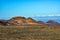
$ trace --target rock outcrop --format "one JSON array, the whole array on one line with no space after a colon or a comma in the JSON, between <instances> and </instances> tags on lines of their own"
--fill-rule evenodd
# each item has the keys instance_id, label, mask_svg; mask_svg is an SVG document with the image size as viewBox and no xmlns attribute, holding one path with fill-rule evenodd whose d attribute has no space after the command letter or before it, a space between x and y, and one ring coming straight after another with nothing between
<instances>
[{"instance_id":1,"label":"rock outcrop","mask_svg":"<svg viewBox=\"0 0 60 40\"><path fill-rule=\"evenodd\" d=\"M29 17L26 19L26 23L29 24L33 24L37 23L36 20L33 19Z\"/></svg>"},{"instance_id":2,"label":"rock outcrop","mask_svg":"<svg viewBox=\"0 0 60 40\"><path fill-rule=\"evenodd\" d=\"M10 25L12 23L13 24L17 24L17 25L21 24L26 23L25 19L26 21L26 18L21 16L17 16L12 18L9 20Z\"/></svg>"},{"instance_id":3,"label":"rock outcrop","mask_svg":"<svg viewBox=\"0 0 60 40\"><path fill-rule=\"evenodd\" d=\"M10 24L20 25L21 24L33 24L37 23L36 20L33 19L29 17L27 18L21 16L17 16L12 18L8 21Z\"/></svg>"}]
</instances>

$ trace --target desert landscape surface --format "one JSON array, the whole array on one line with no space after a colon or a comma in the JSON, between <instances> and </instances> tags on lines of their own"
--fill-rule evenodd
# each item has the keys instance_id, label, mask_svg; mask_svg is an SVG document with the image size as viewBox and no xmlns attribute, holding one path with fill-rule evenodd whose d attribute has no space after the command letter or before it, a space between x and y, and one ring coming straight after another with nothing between
<instances>
[{"instance_id":1,"label":"desert landscape surface","mask_svg":"<svg viewBox=\"0 0 60 40\"><path fill-rule=\"evenodd\" d=\"M18 16L19 17L14 17L8 20L0 20L0 40L60 40L60 24L52 20L49 21L45 23L46 22L38 21L38 22L35 20L29 17L29 18L22 17Z\"/></svg>"},{"instance_id":2,"label":"desert landscape surface","mask_svg":"<svg viewBox=\"0 0 60 40\"><path fill-rule=\"evenodd\" d=\"M0 0L0 40L60 40L60 0Z\"/></svg>"}]
</instances>

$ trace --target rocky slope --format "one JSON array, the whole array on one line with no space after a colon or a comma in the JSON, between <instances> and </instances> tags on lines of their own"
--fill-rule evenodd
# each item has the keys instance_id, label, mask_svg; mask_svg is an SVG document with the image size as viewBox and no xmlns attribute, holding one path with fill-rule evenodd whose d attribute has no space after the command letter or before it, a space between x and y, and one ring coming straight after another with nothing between
<instances>
[{"instance_id":1,"label":"rocky slope","mask_svg":"<svg viewBox=\"0 0 60 40\"><path fill-rule=\"evenodd\" d=\"M12 17L9 21L10 24L14 24L18 25L23 24L32 24L37 23L36 20L33 19L29 17L27 18L20 16L16 16L18 17Z\"/></svg>"}]
</instances>

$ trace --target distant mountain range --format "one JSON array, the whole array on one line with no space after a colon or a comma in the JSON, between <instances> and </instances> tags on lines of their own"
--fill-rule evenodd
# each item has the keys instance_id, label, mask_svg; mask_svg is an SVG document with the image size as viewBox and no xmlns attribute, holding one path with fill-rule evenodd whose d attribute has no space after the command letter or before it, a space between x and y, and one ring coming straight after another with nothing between
<instances>
[{"instance_id":1,"label":"distant mountain range","mask_svg":"<svg viewBox=\"0 0 60 40\"><path fill-rule=\"evenodd\" d=\"M38 21L42 21L47 22L49 20L54 20L60 23L60 16L34 16L36 17L31 17L34 19Z\"/></svg>"},{"instance_id":2,"label":"distant mountain range","mask_svg":"<svg viewBox=\"0 0 60 40\"><path fill-rule=\"evenodd\" d=\"M17 25L30 24L37 24L41 25L45 24L56 25L60 25L60 16L50 16L40 17L34 16L36 17L28 17L28 18L21 16L16 16L14 17L10 18L12 19L4 20L0 20L0 25Z\"/></svg>"}]
</instances>

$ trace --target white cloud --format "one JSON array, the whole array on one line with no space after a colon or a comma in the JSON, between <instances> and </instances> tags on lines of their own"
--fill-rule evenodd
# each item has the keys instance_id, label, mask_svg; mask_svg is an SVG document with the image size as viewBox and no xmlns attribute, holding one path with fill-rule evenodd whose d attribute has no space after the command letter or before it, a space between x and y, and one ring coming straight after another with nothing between
<instances>
[{"instance_id":1,"label":"white cloud","mask_svg":"<svg viewBox=\"0 0 60 40\"><path fill-rule=\"evenodd\" d=\"M35 16L41 17L52 16L60 16L60 14L50 14L48 15L37 15Z\"/></svg>"}]
</instances>

